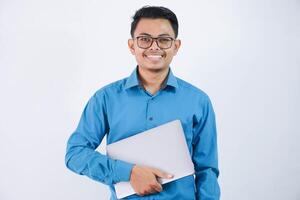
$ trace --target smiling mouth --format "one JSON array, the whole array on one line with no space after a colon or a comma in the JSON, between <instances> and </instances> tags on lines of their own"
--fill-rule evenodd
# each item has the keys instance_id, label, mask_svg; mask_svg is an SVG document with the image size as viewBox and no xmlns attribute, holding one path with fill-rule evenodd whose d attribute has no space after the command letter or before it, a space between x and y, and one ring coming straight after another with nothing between
<instances>
[{"instance_id":1,"label":"smiling mouth","mask_svg":"<svg viewBox=\"0 0 300 200\"><path fill-rule=\"evenodd\" d=\"M161 55L144 55L144 58L145 56L148 60L153 61L159 61L160 60L165 56Z\"/></svg>"}]
</instances>

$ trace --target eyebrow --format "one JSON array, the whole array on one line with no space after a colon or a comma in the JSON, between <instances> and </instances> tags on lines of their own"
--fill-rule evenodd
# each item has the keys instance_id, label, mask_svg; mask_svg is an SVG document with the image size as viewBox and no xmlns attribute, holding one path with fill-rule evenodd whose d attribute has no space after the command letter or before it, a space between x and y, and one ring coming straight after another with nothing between
<instances>
[{"instance_id":1,"label":"eyebrow","mask_svg":"<svg viewBox=\"0 0 300 200\"><path fill-rule=\"evenodd\" d=\"M158 37L163 36L167 36L171 37L172 36L166 33L158 35ZM138 35L144 35L153 37L152 36L152 35L147 33L141 33Z\"/></svg>"}]
</instances>

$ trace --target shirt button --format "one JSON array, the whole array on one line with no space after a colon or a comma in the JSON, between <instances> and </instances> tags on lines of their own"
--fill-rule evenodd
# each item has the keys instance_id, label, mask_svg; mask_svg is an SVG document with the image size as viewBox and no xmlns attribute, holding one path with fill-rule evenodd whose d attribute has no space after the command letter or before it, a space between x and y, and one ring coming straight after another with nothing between
<instances>
[{"instance_id":1,"label":"shirt button","mask_svg":"<svg viewBox=\"0 0 300 200\"><path fill-rule=\"evenodd\" d=\"M153 117L149 117L149 120L152 121L153 119Z\"/></svg>"}]
</instances>

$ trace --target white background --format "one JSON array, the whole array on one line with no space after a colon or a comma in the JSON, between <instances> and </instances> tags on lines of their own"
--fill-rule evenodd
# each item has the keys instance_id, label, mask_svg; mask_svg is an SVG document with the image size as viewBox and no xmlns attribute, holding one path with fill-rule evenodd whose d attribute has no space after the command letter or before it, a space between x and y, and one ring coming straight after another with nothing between
<instances>
[{"instance_id":1,"label":"white background","mask_svg":"<svg viewBox=\"0 0 300 200\"><path fill-rule=\"evenodd\" d=\"M63 0L0 0L0 174L0 200L18 200L22 199L39 200L67 199L78 200L87 199L92 200L109 199L109 191L106 186L79 175L74 174L65 167L64 158L67 139L76 127L85 103L96 90L109 83L129 75L136 65L134 57L127 50L131 18L135 11L143 5L162 5L170 8L177 14L179 22L179 37L182 41L182 48L171 64L174 74L199 87L211 97L217 117L220 175L219 179L223 200L300 200L300 127L300 105L300 0L275 0L179 1L137 1Z\"/></svg>"}]
</instances>

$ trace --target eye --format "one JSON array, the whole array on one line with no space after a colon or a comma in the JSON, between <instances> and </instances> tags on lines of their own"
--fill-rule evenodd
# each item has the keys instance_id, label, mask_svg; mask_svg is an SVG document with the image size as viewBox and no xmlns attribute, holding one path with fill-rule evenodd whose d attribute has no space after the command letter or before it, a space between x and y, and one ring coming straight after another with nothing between
<instances>
[{"instance_id":1,"label":"eye","mask_svg":"<svg viewBox=\"0 0 300 200\"><path fill-rule=\"evenodd\" d=\"M143 42L150 42L151 40L151 38L149 37L140 37L139 40Z\"/></svg>"},{"instance_id":2,"label":"eye","mask_svg":"<svg viewBox=\"0 0 300 200\"><path fill-rule=\"evenodd\" d=\"M158 41L161 43L167 43L171 41L171 38L158 38Z\"/></svg>"}]
</instances>

